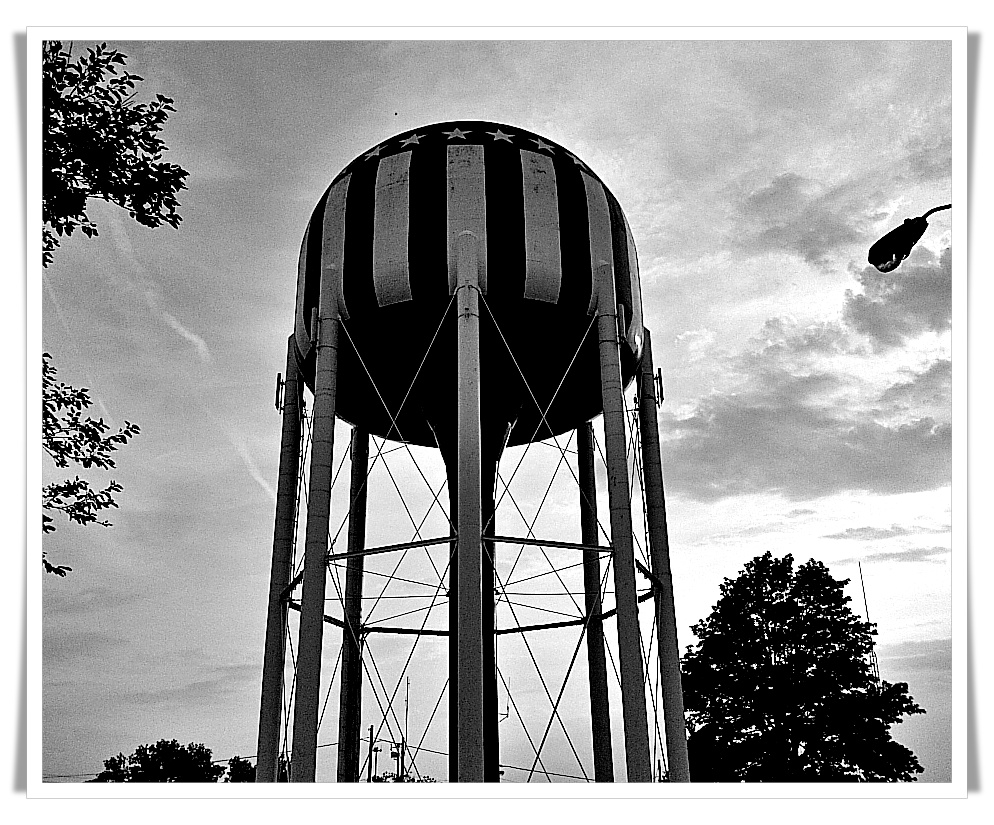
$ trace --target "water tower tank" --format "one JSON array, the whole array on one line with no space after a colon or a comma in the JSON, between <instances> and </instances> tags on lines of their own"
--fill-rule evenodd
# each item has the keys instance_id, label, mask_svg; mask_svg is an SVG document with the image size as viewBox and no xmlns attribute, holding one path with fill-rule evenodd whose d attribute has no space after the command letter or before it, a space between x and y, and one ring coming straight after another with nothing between
<instances>
[{"instance_id":1,"label":"water tower tank","mask_svg":"<svg viewBox=\"0 0 994 825\"><path fill-rule=\"evenodd\" d=\"M299 260L295 328L300 369L313 390L314 356L309 324L325 279L329 280L347 332L340 337L337 416L383 437L441 448L455 416L455 320L450 301L454 289L456 237L468 230L480 240L482 420L485 447L515 446L571 430L601 412L596 332L591 326L594 305L593 274L598 267L612 269L617 302L624 307L622 370L625 385L632 379L641 356L643 329L637 258L628 223L615 197L584 162L559 144L517 127L482 121L460 121L420 127L385 140L353 160L331 183L314 210L305 233Z\"/></svg>"}]
</instances>

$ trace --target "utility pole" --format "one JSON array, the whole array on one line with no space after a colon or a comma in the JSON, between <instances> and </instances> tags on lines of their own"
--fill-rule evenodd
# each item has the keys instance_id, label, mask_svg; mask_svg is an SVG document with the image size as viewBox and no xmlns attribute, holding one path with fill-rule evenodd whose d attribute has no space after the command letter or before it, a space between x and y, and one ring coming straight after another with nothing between
<instances>
[{"instance_id":1,"label":"utility pole","mask_svg":"<svg viewBox=\"0 0 994 825\"><path fill-rule=\"evenodd\" d=\"M367 766L367 783L372 783L372 778L374 751L373 726L370 724L369 731L369 752Z\"/></svg>"}]
</instances>

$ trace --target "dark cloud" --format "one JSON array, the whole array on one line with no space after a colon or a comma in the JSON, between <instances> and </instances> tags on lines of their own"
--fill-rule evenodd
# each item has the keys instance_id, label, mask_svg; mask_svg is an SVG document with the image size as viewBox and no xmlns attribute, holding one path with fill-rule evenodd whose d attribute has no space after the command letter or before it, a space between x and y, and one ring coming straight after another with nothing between
<instances>
[{"instance_id":1,"label":"dark cloud","mask_svg":"<svg viewBox=\"0 0 994 825\"><path fill-rule=\"evenodd\" d=\"M950 359L937 359L922 372L914 374L910 381L896 383L887 389L880 397L881 407L891 412L903 412L928 405L933 406L946 407L950 405L952 381L952 367Z\"/></svg>"},{"instance_id":2,"label":"dark cloud","mask_svg":"<svg viewBox=\"0 0 994 825\"><path fill-rule=\"evenodd\" d=\"M688 414L661 413L668 483L673 491L701 500L753 493L778 493L793 499L806 499L853 489L885 494L935 489L949 483L951 472L951 425L928 414L891 423L880 422L872 410L848 406L839 399L861 389L857 379L818 366L824 355L848 351L846 331L838 324L826 323L798 330L781 320L767 321L753 351L727 359L728 389L717 390L700 400Z\"/></svg>"},{"instance_id":3,"label":"dark cloud","mask_svg":"<svg viewBox=\"0 0 994 825\"><path fill-rule=\"evenodd\" d=\"M740 245L757 252L778 251L797 254L810 264L821 267L829 265L832 251L864 238L868 227L863 204L854 204L854 194L846 187L826 188L816 181L790 172L776 176L770 183L751 192L739 205L745 231Z\"/></svg>"},{"instance_id":4,"label":"dark cloud","mask_svg":"<svg viewBox=\"0 0 994 825\"><path fill-rule=\"evenodd\" d=\"M848 528L841 532L824 535L823 538L833 539L870 540L879 540L899 536L907 535L912 532L910 529L902 527L898 525L894 525L890 528L880 528L870 527Z\"/></svg>"},{"instance_id":5,"label":"dark cloud","mask_svg":"<svg viewBox=\"0 0 994 825\"><path fill-rule=\"evenodd\" d=\"M873 540L879 540L901 536L929 533L942 533L947 532L949 528L907 527L895 524L888 528L880 528L868 526L855 528L849 528L841 532L823 536L823 538L834 539Z\"/></svg>"},{"instance_id":6,"label":"dark cloud","mask_svg":"<svg viewBox=\"0 0 994 825\"><path fill-rule=\"evenodd\" d=\"M43 632L43 657L46 668L82 660L89 661L99 661L114 652L128 647L128 643L121 639L105 633L75 628L65 628L53 626L50 622L45 625Z\"/></svg>"},{"instance_id":7,"label":"dark cloud","mask_svg":"<svg viewBox=\"0 0 994 825\"><path fill-rule=\"evenodd\" d=\"M949 546L930 546L932 547L908 548L903 550L873 554L866 559L870 561L929 562L936 562L941 561L950 554Z\"/></svg>"},{"instance_id":8,"label":"dark cloud","mask_svg":"<svg viewBox=\"0 0 994 825\"><path fill-rule=\"evenodd\" d=\"M209 678L196 680L183 684L147 690L135 690L121 693L119 698L133 703L145 705L159 705L163 704L184 707L224 702L247 685L254 682L258 678L259 668L253 665L228 665L210 669L213 675Z\"/></svg>"},{"instance_id":9,"label":"dark cloud","mask_svg":"<svg viewBox=\"0 0 994 825\"><path fill-rule=\"evenodd\" d=\"M924 250L914 255L898 268L888 273L882 273L872 266L867 266L856 276L864 291L859 295L848 289L842 317L853 329L870 337L877 346L883 348L899 346L905 341L929 331L940 333L950 329L952 317L951 264L951 248L945 248L937 260Z\"/></svg>"},{"instance_id":10,"label":"dark cloud","mask_svg":"<svg viewBox=\"0 0 994 825\"><path fill-rule=\"evenodd\" d=\"M826 269L839 265L836 252L857 242L869 243L877 224L889 215L880 205L879 182L870 174L831 185L792 172L786 172L774 177L769 183L738 196L738 247L755 253L778 252L798 255L811 265Z\"/></svg>"},{"instance_id":11,"label":"dark cloud","mask_svg":"<svg viewBox=\"0 0 994 825\"><path fill-rule=\"evenodd\" d=\"M666 415L662 423L670 438L666 443L667 480L671 489L698 499L714 499L752 493L779 493L794 499L806 499L851 490L888 494L934 489L950 483L951 426L926 418L906 425L886 426L859 415L809 406L801 399L756 395L749 399L739 396L717 395L703 401L691 417L680 419Z\"/></svg>"},{"instance_id":12,"label":"dark cloud","mask_svg":"<svg viewBox=\"0 0 994 825\"><path fill-rule=\"evenodd\" d=\"M850 557L838 560L838 565L873 562L941 562L950 554L950 548L946 546L932 546L930 547L907 548L893 551L877 552L866 555Z\"/></svg>"},{"instance_id":13,"label":"dark cloud","mask_svg":"<svg viewBox=\"0 0 994 825\"><path fill-rule=\"evenodd\" d=\"M951 174L952 158L952 143L950 109L947 105L930 129L909 137L903 145L906 153L905 164L905 177L909 180L918 183L930 180L948 180Z\"/></svg>"}]
</instances>

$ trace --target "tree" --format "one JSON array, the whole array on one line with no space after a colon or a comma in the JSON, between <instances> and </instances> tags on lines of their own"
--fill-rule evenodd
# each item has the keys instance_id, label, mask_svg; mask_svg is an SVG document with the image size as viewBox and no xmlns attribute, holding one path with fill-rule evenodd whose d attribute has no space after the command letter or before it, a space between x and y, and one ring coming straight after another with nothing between
<instances>
[{"instance_id":1,"label":"tree","mask_svg":"<svg viewBox=\"0 0 994 825\"><path fill-rule=\"evenodd\" d=\"M87 55L72 59L72 43L66 50L60 41L44 41L43 48L42 100L43 112L43 266L51 263L61 235L71 235L77 227L87 237L98 235L97 227L86 214L88 198L99 198L124 208L138 223L152 228L165 223L176 228L181 221L176 194L186 187L187 172L179 166L161 160L165 145L159 135L171 111L173 99L157 94L153 103L134 103L136 85L144 79L123 70L127 57L103 44L86 50Z\"/></svg>"},{"instance_id":2,"label":"tree","mask_svg":"<svg viewBox=\"0 0 994 825\"><path fill-rule=\"evenodd\" d=\"M371 782L398 783L436 783L435 779L428 775L419 775L415 776L410 774L400 776L395 772L386 771L379 775L375 775L371 777Z\"/></svg>"},{"instance_id":3,"label":"tree","mask_svg":"<svg viewBox=\"0 0 994 825\"><path fill-rule=\"evenodd\" d=\"M229 760L224 782L228 783L243 782L255 782L256 772L256 767L247 760L236 755Z\"/></svg>"},{"instance_id":4,"label":"tree","mask_svg":"<svg viewBox=\"0 0 994 825\"><path fill-rule=\"evenodd\" d=\"M86 214L88 199L99 198L122 207L139 223L152 228L165 223L176 228L181 221L176 194L185 187L186 170L161 160L165 145L160 135L169 113L175 111L172 99L159 95L149 104L135 103L136 87L144 79L123 69L127 59L123 54L102 44L86 50L86 54L73 60L71 43L67 50L59 40L43 42L42 100L43 134L43 266L49 266L62 235L72 235L76 227L89 238L98 234L97 226ZM70 460L85 467L114 468L110 453L140 431L138 426L126 422L125 428L110 436L102 419L80 418L90 403L87 390L54 383L55 371L46 352L43 357L43 446L59 467L67 467ZM43 510L63 512L71 521L84 525L92 523L109 526L98 513L117 504L112 496L123 489L114 481L100 491L78 477L43 487ZM43 564L45 571L64 577L72 568L49 563L43 550ZM56 530L52 517L43 512L43 533Z\"/></svg>"},{"instance_id":5,"label":"tree","mask_svg":"<svg viewBox=\"0 0 994 825\"><path fill-rule=\"evenodd\" d=\"M42 447L58 468L68 467L70 461L86 469L113 469L116 465L111 454L140 432L139 426L125 421L125 426L115 432L102 420L83 416L91 404L88 391L57 382L57 372L48 353L43 353L42 412ZM104 489L95 489L87 479L75 478L44 485L42 495L43 534L56 531L54 520L49 513L62 512L70 521L81 525L94 524L110 527L110 522L100 519L101 511L117 506L113 494L123 491L121 485L112 480ZM62 565L51 565L43 551L43 564L45 571L63 576L72 569Z\"/></svg>"},{"instance_id":6,"label":"tree","mask_svg":"<svg viewBox=\"0 0 994 825\"><path fill-rule=\"evenodd\" d=\"M736 580L725 579L712 614L691 628L700 642L688 647L682 662L685 707L691 736L688 742L692 781L764 782L808 781L913 781L923 770L913 752L891 738L890 728L906 715L925 713L907 693L908 684L877 680L870 663L876 626L860 621L847 605L843 589L849 580L836 581L822 564L812 559L794 571L792 556L776 559L769 552L748 562Z\"/></svg>"},{"instance_id":7,"label":"tree","mask_svg":"<svg viewBox=\"0 0 994 825\"><path fill-rule=\"evenodd\" d=\"M104 761L105 770L89 782L217 782L225 771L224 765L211 763L212 750L201 744L191 743L185 746L180 745L177 740L162 739L153 745L141 745L127 758L121 753Z\"/></svg>"}]
</instances>

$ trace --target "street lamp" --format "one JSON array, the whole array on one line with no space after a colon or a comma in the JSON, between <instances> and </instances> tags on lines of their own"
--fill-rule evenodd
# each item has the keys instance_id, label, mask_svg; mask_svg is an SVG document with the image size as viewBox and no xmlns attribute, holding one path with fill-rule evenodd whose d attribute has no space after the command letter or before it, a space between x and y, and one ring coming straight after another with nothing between
<instances>
[{"instance_id":1,"label":"street lamp","mask_svg":"<svg viewBox=\"0 0 994 825\"><path fill-rule=\"evenodd\" d=\"M923 235L927 227L927 217L935 212L950 209L953 204L947 204L933 208L920 217L905 219L904 223L886 234L872 245L868 254L868 261L881 272L889 272L898 267L908 256L914 246Z\"/></svg>"}]
</instances>

